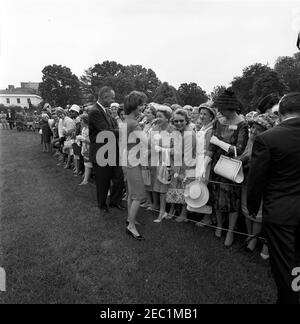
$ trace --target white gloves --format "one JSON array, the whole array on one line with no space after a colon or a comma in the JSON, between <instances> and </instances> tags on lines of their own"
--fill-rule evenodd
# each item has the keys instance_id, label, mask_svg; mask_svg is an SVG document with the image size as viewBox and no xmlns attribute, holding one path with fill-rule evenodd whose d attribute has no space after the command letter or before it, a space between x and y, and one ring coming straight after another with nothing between
<instances>
[{"instance_id":1,"label":"white gloves","mask_svg":"<svg viewBox=\"0 0 300 324\"><path fill-rule=\"evenodd\" d=\"M84 141L85 139L82 135L78 135L77 137L76 135L76 140L79 141Z\"/></svg>"},{"instance_id":2,"label":"white gloves","mask_svg":"<svg viewBox=\"0 0 300 324\"><path fill-rule=\"evenodd\" d=\"M204 161L199 161L200 163L201 164L197 163L196 168L196 177L198 181L202 181L205 180L205 179L207 168L212 159L208 156L205 156L204 159Z\"/></svg>"},{"instance_id":3,"label":"white gloves","mask_svg":"<svg viewBox=\"0 0 300 324\"><path fill-rule=\"evenodd\" d=\"M212 136L210 142L210 143L215 145L219 147L223 150L228 153L229 149L231 146L231 145L223 141L219 140L216 136Z\"/></svg>"}]
</instances>

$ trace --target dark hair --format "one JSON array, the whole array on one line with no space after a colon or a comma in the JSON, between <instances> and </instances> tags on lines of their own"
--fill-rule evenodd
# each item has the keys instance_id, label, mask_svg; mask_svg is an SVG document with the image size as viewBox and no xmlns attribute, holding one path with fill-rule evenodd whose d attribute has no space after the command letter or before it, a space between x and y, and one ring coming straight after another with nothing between
<instances>
[{"instance_id":1,"label":"dark hair","mask_svg":"<svg viewBox=\"0 0 300 324\"><path fill-rule=\"evenodd\" d=\"M146 102L147 100L147 96L142 92L136 91L132 91L130 94L125 97L124 104L124 110L126 115L128 115L134 111L140 106Z\"/></svg>"},{"instance_id":2,"label":"dark hair","mask_svg":"<svg viewBox=\"0 0 300 324\"><path fill-rule=\"evenodd\" d=\"M113 91L115 91L109 86L104 86L102 87L101 87L98 93L98 98L102 99L106 93Z\"/></svg>"},{"instance_id":3,"label":"dark hair","mask_svg":"<svg viewBox=\"0 0 300 324\"><path fill-rule=\"evenodd\" d=\"M121 112L124 112L124 108L123 107L119 107L117 111L118 116L120 117Z\"/></svg>"},{"instance_id":4,"label":"dark hair","mask_svg":"<svg viewBox=\"0 0 300 324\"><path fill-rule=\"evenodd\" d=\"M83 123L88 124L88 116L84 115L83 114L80 118Z\"/></svg>"},{"instance_id":5,"label":"dark hair","mask_svg":"<svg viewBox=\"0 0 300 324\"><path fill-rule=\"evenodd\" d=\"M260 113L263 114L269 109L270 109L279 102L280 98L277 94L272 93L262 98L258 103L257 110L259 110Z\"/></svg>"},{"instance_id":6,"label":"dark hair","mask_svg":"<svg viewBox=\"0 0 300 324\"><path fill-rule=\"evenodd\" d=\"M294 92L286 94L282 97L279 103L279 111L281 115L292 114L300 114L300 92Z\"/></svg>"},{"instance_id":7,"label":"dark hair","mask_svg":"<svg viewBox=\"0 0 300 324\"><path fill-rule=\"evenodd\" d=\"M190 120L187 113L184 109L178 109L174 112L173 116L172 121L173 124L173 120L175 116L176 115L180 115L184 117L187 123L187 126L190 122Z\"/></svg>"}]
</instances>

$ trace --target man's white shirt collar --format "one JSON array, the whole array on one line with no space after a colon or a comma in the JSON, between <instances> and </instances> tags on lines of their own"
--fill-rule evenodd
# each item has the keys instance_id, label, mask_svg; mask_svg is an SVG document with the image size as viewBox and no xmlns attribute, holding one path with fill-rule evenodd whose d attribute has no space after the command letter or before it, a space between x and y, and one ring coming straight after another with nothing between
<instances>
[{"instance_id":1,"label":"man's white shirt collar","mask_svg":"<svg viewBox=\"0 0 300 324\"><path fill-rule=\"evenodd\" d=\"M98 100L97 103L101 108L102 108L105 113L107 113L106 110L106 108L102 106L99 102Z\"/></svg>"}]
</instances>

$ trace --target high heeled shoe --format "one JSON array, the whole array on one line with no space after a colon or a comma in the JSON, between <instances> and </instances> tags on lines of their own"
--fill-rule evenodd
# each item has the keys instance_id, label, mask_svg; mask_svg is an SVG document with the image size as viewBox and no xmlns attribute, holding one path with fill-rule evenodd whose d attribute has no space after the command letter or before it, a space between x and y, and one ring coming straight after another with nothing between
<instances>
[{"instance_id":1,"label":"high heeled shoe","mask_svg":"<svg viewBox=\"0 0 300 324\"><path fill-rule=\"evenodd\" d=\"M158 218L153 221L153 222L158 223L159 223L164 219L166 218L167 214L168 213L164 213L163 215L158 217Z\"/></svg>"},{"instance_id":2,"label":"high heeled shoe","mask_svg":"<svg viewBox=\"0 0 300 324\"><path fill-rule=\"evenodd\" d=\"M135 223L133 224L141 226L139 225L145 225L142 223L138 223L140 222L135 221ZM128 220L127 222L126 220L126 226L130 225L129 224Z\"/></svg>"},{"instance_id":3,"label":"high heeled shoe","mask_svg":"<svg viewBox=\"0 0 300 324\"><path fill-rule=\"evenodd\" d=\"M217 228L215 232L215 236L218 238L221 238L222 236L222 229L218 228Z\"/></svg>"},{"instance_id":4,"label":"high heeled shoe","mask_svg":"<svg viewBox=\"0 0 300 324\"><path fill-rule=\"evenodd\" d=\"M145 240L145 238L141 235L136 235L131 231L127 228L126 229L126 233L131 236L135 239L139 241Z\"/></svg>"},{"instance_id":5,"label":"high heeled shoe","mask_svg":"<svg viewBox=\"0 0 300 324\"><path fill-rule=\"evenodd\" d=\"M228 232L226 238L225 242L224 243L225 247L228 248L232 246L234 239L234 234L230 232Z\"/></svg>"}]
</instances>

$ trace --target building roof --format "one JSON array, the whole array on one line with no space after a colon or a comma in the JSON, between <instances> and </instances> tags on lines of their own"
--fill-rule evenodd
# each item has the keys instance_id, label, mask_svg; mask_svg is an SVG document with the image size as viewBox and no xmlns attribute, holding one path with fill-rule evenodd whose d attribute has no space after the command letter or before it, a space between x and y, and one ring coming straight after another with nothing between
<instances>
[{"instance_id":1,"label":"building roof","mask_svg":"<svg viewBox=\"0 0 300 324\"><path fill-rule=\"evenodd\" d=\"M16 89L7 90L9 89L4 90L0 90L0 94L5 94L9 95L14 94L25 94L23 95L33 94L37 95L38 94L37 91L33 90L34 89L22 88L14 88Z\"/></svg>"},{"instance_id":2,"label":"building roof","mask_svg":"<svg viewBox=\"0 0 300 324\"><path fill-rule=\"evenodd\" d=\"M33 94L27 93L22 94L14 93L0 93L0 97L36 97L40 98L42 97L38 94L34 93Z\"/></svg>"}]
</instances>

